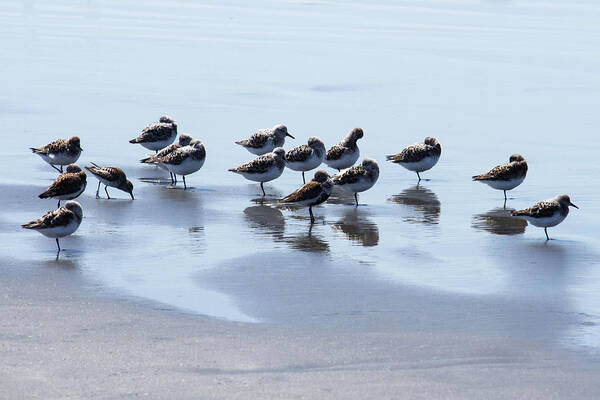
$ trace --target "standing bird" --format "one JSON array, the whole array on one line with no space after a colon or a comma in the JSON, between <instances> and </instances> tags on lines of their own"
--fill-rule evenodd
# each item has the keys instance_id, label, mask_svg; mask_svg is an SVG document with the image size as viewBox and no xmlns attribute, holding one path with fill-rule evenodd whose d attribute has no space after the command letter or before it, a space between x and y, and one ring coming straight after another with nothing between
<instances>
[{"instance_id":1,"label":"standing bird","mask_svg":"<svg viewBox=\"0 0 600 400\"><path fill-rule=\"evenodd\" d=\"M397 154L393 155L389 155L386 157L388 161L399 164L410 171L414 171L417 173L419 181L421 181L420 173L428 170L436 165L441 155L441 146L437 139L432 137L426 137L423 143L420 142L407 147Z\"/></svg>"},{"instance_id":2,"label":"standing bird","mask_svg":"<svg viewBox=\"0 0 600 400\"><path fill-rule=\"evenodd\" d=\"M519 154L512 154L509 159L509 163L501 165L495 167L485 174L477 175L472 177L473 181L479 181L486 184L495 189L504 191L504 199L507 200L506 190L511 190L520 185L525 179L528 169L528 165L524 158Z\"/></svg>"},{"instance_id":3,"label":"standing bird","mask_svg":"<svg viewBox=\"0 0 600 400\"><path fill-rule=\"evenodd\" d=\"M569 206L578 207L570 201L569 195L563 194L554 197L554 198L539 202L529 208L511 212L512 216L522 217L536 227L543 227L548 241L550 239L546 228L555 226L561 223L567 216L569 212Z\"/></svg>"},{"instance_id":4,"label":"standing bird","mask_svg":"<svg viewBox=\"0 0 600 400\"><path fill-rule=\"evenodd\" d=\"M34 148L30 148L33 153L37 154L45 161L58 171L62 173L64 165L74 164L80 156L82 149L80 146L80 140L78 136L73 136L68 139L58 139L50 143L40 147ZM59 165L60 169L55 166Z\"/></svg>"},{"instance_id":5,"label":"standing bird","mask_svg":"<svg viewBox=\"0 0 600 400\"><path fill-rule=\"evenodd\" d=\"M353 128L342 141L335 145L327 151L324 162L330 167L338 170L339 171L352 166L359 159L360 152L356 141L364 136L363 130L360 128Z\"/></svg>"},{"instance_id":6,"label":"standing bird","mask_svg":"<svg viewBox=\"0 0 600 400\"><path fill-rule=\"evenodd\" d=\"M155 164L164 169L167 170L166 166L159 163L159 159L169 154L175 150L185 146L189 145L193 139L190 135L183 133L178 137L178 143L174 143L166 147L159 151L154 155L145 158L140 160L141 163ZM171 184L176 183L176 177L170 171L171 180Z\"/></svg>"},{"instance_id":7,"label":"standing bird","mask_svg":"<svg viewBox=\"0 0 600 400\"><path fill-rule=\"evenodd\" d=\"M105 185L105 190L108 199L111 199L108 192L107 187L110 186L129 193L132 199L134 199L133 192L133 185L126 177L126 175L122 169L112 166L99 166L92 162L92 167L84 167L93 174L99 181L96 195L96 199L100 198L99 192L101 183Z\"/></svg>"},{"instance_id":8,"label":"standing bird","mask_svg":"<svg viewBox=\"0 0 600 400\"><path fill-rule=\"evenodd\" d=\"M184 190L187 189L185 178L186 175L193 173L201 169L205 161L206 153L203 143L199 140L192 140L189 145L178 148L161 158L159 160L160 165L164 165L175 177L175 183L176 181L176 175L178 174L183 176Z\"/></svg>"},{"instance_id":9,"label":"standing bird","mask_svg":"<svg viewBox=\"0 0 600 400\"><path fill-rule=\"evenodd\" d=\"M377 162L374 160L366 157L361 164L344 170L334 176L333 181L335 184L348 189L354 193L356 204L358 207L358 200L357 193L365 191L371 188L376 182L379 176L379 168Z\"/></svg>"},{"instance_id":10,"label":"standing bird","mask_svg":"<svg viewBox=\"0 0 600 400\"><path fill-rule=\"evenodd\" d=\"M304 173L318 167L324 160L326 152L324 143L317 137L309 137L307 145L301 145L293 148L286 153L285 158L287 167L296 171L302 171L303 183L306 183Z\"/></svg>"},{"instance_id":11,"label":"standing bird","mask_svg":"<svg viewBox=\"0 0 600 400\"><path fill-rule=\"evenodd\" d=\"M161 116L158 123L154 123L144 128L139 136L129 141L129 143L140 144L147 149L157 151L173 143L177 134L177 125L173 119L167 116Z\"/></svg>"},{"instance_id":12,"label":"standing bird","mask_svg":"<svg viewBox=\"0 0 600 400\"><path fill-rule=\"evenodd\" d=\"M38 197L42 199L49 198L53 198L58 199L58 207L60 207L60 200L73 200L83 193L87 184L86 174L77 164L69 164L67 167L65 172L60 174L54 182L42 193Z\"/></svg>"},{"instance_id":13,"label":"standing bird","mask_svg":"<svg viewBox=\"0 0 600 400\"><path fill-rule=\"evenodd\" d=\"M313 206L323 203L328 199L333 189L334 184L329 175L326 171L320 170L315 173L315 174L313 179L292 193L280 200L281 203L293 203L304 207L308 206L311 221L311 225L314 224L315 220L312 210Z\"/></svg>"},{"instance_id":14,"label":"standing bird","mask_svg":"<svg viewBox=\"0 0 600 400\"><path fill-rule=\"evenodd\" d=\"M241 175L248 180L259 182L264 196L266 196L263 185L263 183L271 181L281 176L285 167L285 152L283 148L278 147L273 150L273 152L260 156L236 168L230 169L228 170Z\"/></svg>"},{"instance_id":15,"label":"standing bird","mask_svg":"<svg viewBox=\"0 0 600 400\"><path fill-rule=\"evenodd\" d=\"M251 135L249 139L242 140L235 143L244 147L251 153L257 155L263 155L270 152L279 147L283 147L285 141L285 137L288 136L295 140L295 137L288 133L287 127L285 125L279 124L270 129L261 129Z\"/></svg>"},{"instance_id":16,"label":"standing bird","mask_svg":"<svg viewBox=\"0 0 600 400\"><path fill-rule=\"evenodd\" d=\"M38 219L22 225L22 228L35 230L47 237L55 238L58 249L57 253L57 257L61 250L59 242L59 238L70 235L77 230L82 220L83 214L81 205L75 201L68 201L65 205L55 210L48 211L45 215Z\"/></svg>"}]
</instances>

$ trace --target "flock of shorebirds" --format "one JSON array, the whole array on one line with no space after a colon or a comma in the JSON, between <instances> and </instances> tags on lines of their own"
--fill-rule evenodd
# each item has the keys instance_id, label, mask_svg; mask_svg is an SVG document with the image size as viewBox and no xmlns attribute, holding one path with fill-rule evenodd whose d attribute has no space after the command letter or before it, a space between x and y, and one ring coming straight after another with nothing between
<instances>
[{"instance_id":1,"label":"flock of shorebirds","mask_svg":"<svg viewBox=\"0 0 600 400\"><path fill-rule=\"evenodd\" d=\"M286 137L294 138L288 131L286 125L277 125L270 129L261 129L247 139L235 142L259 157L228 171L242 175L246 179L260 183L262 194L266 195L263 184L281 177L285 167L302 172L303 186L279 201L308 207L311 223L315 222L312 207L326 201L336 185L353 192L358 206L358 193L368 190L378 181L379 167L375 160L366 157L360 165L354 165L361 154L356 142L364 136L363 129L354 128L338 143L327 150L322 140L317 137L310 137L307 144L294 147L286 153L283 147ZM82 220L83 213L81 205L73 200L83 193L87 184L85 171L75 164L81 153L80 139L75 136L68 139L58 139L44 146L30 149L60 173L57 179L38 197L58 199L58 208L48 212L40 218L23 225L23 228L35 230L48 237L55 238L58 248L57 257L61 250L59 238L70 235L77 230ZM184 189L188 188L184 177L201 169L207 156L203 143L186 134L180 134L176 144L177 124L171 117L162 116L159 121L144 128L139 136L129 141L138 144L156 153L139 161L148 164L153 164L169 171L172 184L177 184L177 175L182 176ZM441 145L434 137L427 137L424 141L409 146L396 154L387 156L387 160L416 173L420 182L420 174L436 165L441 155ZM543 228L549 241L547 228L560 224L569 213L569 206L577 207L570 200L569 196L563 194L538 203L527 209L512 212L512 216L524 218L535 226ZM528 166L524 158L518 154L510 155L509 162L498 166L483 174L474 176L473 180L485 183L494 189L503 190L506 203L506 192L520 185L526 177ZM100 187L103 183L107 199L111 198L108 192L108 186L127 192L134 199L133 186L122 169L114 166L100 166L92 163L86 169L99 180L95 198L100 198ZM332 176L324 170L318 170L308 183L305 179L305 172L318 168L323 163L339 172ZM64 206L60 207L61 200L68 200Z\"/></svg>"}]
</instances>

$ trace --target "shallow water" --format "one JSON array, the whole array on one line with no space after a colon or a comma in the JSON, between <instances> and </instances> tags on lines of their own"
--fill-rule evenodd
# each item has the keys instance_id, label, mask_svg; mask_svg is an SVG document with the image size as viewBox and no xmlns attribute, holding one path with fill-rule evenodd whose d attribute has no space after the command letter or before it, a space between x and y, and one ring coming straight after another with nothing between
<instances>
[{"instance_id":1,"label":"shallow water","mask_svg":"<svg viewBox=\"0 0 600 400\"><path fill-rule=\"evenodd\" d=\"M600 6L594 2L504 1L352 2L283 2L252 8L241 3L135 2L2 2L0 13L4 46L0 50L0 73L7 78L0 96L0 117L3 129L0 230L2 259L32 263L54 260L55 242L18 226L56 205L36 198L57 174L27 149L60 137L80 135L84 151L79 162L120 165L134 182L136 201L113 189L116 200L95 200L96 179L89 176L87 192L80 199L86 217L76 234L64 240L60 263L68 263L102 291L148 299L193 312L236 321L357 328L378 325L395 329L475 331L529 338L595 353L600 345L599 209L596 153L599 147L597 101L600 85L598 57ZM281 178L266 185L269 196L262 200L259 187L226 170L253 157L234 143L256 129L284 122L296 139L286 141L286 149L305 142L310 135L320 136L329 148L356 125L364 129L360 156L378 159L381 171L376 187L360 195L360 206L355 209L351 195L336 192L327 204L314 209L318 223L310 228L307 210L279 207L275 201L301 184L301 174L287 169ZM126 142L163 113L174 116L181 129L206 143L208 158L202 170L188 178L189 190L169 186L166 172L137 163L146 150ZM560 226L549 230L552 240L546 243L543 231L507 216L507 210L522 208L560 193L568 193L578 206ZM386 156L431 134L442 143L442 159L417 187L416 175L384 161ZM507 160L511 153L522 153L530 163L526 183L512 192L504 210L502 194L469 178Z\"/></svg>"}]
</instances>

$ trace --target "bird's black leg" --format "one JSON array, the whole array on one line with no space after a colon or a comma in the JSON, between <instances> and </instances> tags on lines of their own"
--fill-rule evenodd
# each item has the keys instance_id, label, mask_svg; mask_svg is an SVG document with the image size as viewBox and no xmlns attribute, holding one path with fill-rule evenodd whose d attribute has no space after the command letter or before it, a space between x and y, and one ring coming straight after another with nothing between
<instances>
[{"instance_id":1,"label":"bird's black leg","mask_svg":"<svg viewBox=\"0 0 600 400\"><path fill-rule=\"evenodd\" d=\"M58 200L58 204L57 208L60 208L60 200Z\"/></svg>"},{"instance_id":2,"label":"bird's black leg","mask_svg":"<svg viewBox=\"0 0 600 400\"><path fill-rule=\"evenodd\" d=\"M100 186L101 182L99 180L96 194L96 199L99 199L100 198L99 194Z\"/></svg>"},{"instance_id":3,"label":"bird's black leg","mask_svg":"<svg viewBox=\"0 0 600 400\"><path fill-rule=\"evenodd\" d=\"M420 183L421 179L419 172L418 171L416 172L418 176L418 180Z\"/></svg>"},{"instance_id":4,"label":"bird's black leg","mask_svg":"<svg viewBox=\"0 0 600 400\"><path fill-rule=\"evenodd\" d=\"M504 190L504 197L506 203L507 197L506 190Z\"/></svg>"},{"instance_id":5,"label":"bird's black leg","mask_svg":"<svg viewBox=\"0 0 600 400\"><path fill-rule=\"evenodd\" d=\"M111 199L107 190L107 185L105 185L105 191L107 195L107 198L110 199Z\"/></svg>"},{"instance_id":6,"label":"bird's black leg","mask_svg":"<svg viewBox=\"0 0 600 400\"><path fill-rule=\"evenodd\" d=\"M506 209L506 206L507 200L505 197L503 208Z\"/></svg>"},{"instance_id":7,"label":"bird's black leg","mask_svg":"<svg viewBox=\"0 0 600 400\"><path fill-rule=\"evenodd\" d=\"M358 200L357 193L354 194L355 198L356 206L358 206L359 205Z\"/></svg>"},{"instance_id":8,"label":"bird's black leg","mask_svg":"<svg viewBox=\"0 0 600 400\"><path fill-rule=\"evenodd\" d=\"M263 183L262 181L260 184L263 194L263 197L267 195L266 194L264 190Z\"/></svg>"},{"instance_id":9,"label":"bird's black leg","mask_svg":"<svg viewBox=\"0 0 600 400\"><path fill-rule=\"evenodd\" d=\"M306 183L305 180L305 175L304 171L302 171L303 183L305 184Z\"/></svg>"},{"instance_id":10,"label":"bird's black leg","mask_svg":"<svg viewBox=\"0 0 600 400\"><path fill-rule=\"evenodd\" d=\"M177 184L177 177L175 173L173 175L174 179L174 183Z\"/></svg>"},{"instance_id":11,"label":"bird's black leg","mask_svg":"<svg viewBox=\"0 0 600 400\"><path fill-rule=\"evenodd\" d=\"M185 179L185 175L182 175L183 179L184 186L184 190L188 189L187 188Z\"/></svg>"},{"instance_id":12,"label":"bird's black leg","mask_svg":"<svg viewBox=\"0 0 600 400\"><path fill-rule=\"evenodd\" d=\"M59 242L59 238L56 238L56 242L58 250L57 253L58 256L58 254L61 250Z\"/></svg>"},{"instance_id":13,"label":"bird's black leg","mask_svg":"<svg viewBox=\"0 0 600 400\"><path fill-rule=\"evenodd\" d=\"M173 173L171 172L170 172L171 184L175 184L174 183Z\"/></svg>"},{"instance_id":14,"label":"bird's black leg","mask_svg":"<svg viewBox=\"0 0 600 400\"><path fill-rule=\"evenodd\" d=\"M61 169L60 169L55 166L51 164L50 164L52 168L53 168L59 172L62 172Z\"/></svg>"},{"instance_id":15,"label":"bird's black leg","mask_svg":"<svg viewBox=\"0 0 600 400\"><path fill-rule=\"evenodd\" d=\"M544 228L544 230L548 241L549 239L550 241L549 235L548 237L547 227Z\"/></svg>"},{"instance_id":16,"label":"bird's black leg","mask_svg":"<svg viewBox=\"0 0 600 400\"><path fill-rule=\"evenodd\" d=\"M60 169L61 174L63 171L63 167L61 164Z\"/></svg>"},{"instance_id":17,"label":"bird's black leg","mask_svg":"<svg viewBox=\"0 0 600 400\"><path fill-rule=\"evenodd\" d=\"M309 206L309 212L311 221L311 225L314 224L315 221L314 216L312 210L312 206Z\"/></svg>"}]
</instances>

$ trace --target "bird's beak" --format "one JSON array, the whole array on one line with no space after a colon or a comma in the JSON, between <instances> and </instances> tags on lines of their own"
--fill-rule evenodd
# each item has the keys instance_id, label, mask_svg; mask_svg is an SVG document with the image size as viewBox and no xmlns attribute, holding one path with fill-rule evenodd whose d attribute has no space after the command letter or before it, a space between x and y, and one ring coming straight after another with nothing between
<instances>
[{"instance_id":1,"label":"bird's beak","mask_svg":"<svg viewBox=\"0 0 600 400\"><path fill-rule=\"evenodd\" d=\"M570 202L570 206L572 206L578 209L580 208L574 204Z\"/></svg>"},{"instance_id":2,"label":"bird's beak","mask_svg":"<svg viewBox=\"0 0 600 400\"><path fill-rule=\"evenodd\" d=\"M83 150L80 146L79 149L80 151L84 151Z\"/></svg>"},{"instance_id":3,"label":"bird's beak","mask_svg":"<svg viewBox=\"0 0 600 400\"><path fill-rule=\"evenodd\" d=\"M286 133L286 136L288 136L292 138L293 139L295 139L295 137L288 133Z\"/></svg>"}]
</instances>

